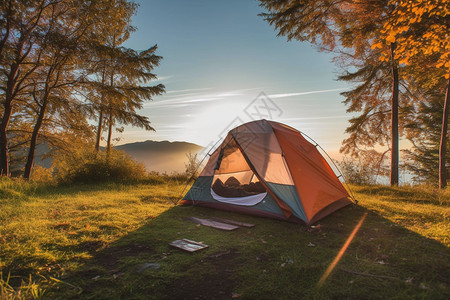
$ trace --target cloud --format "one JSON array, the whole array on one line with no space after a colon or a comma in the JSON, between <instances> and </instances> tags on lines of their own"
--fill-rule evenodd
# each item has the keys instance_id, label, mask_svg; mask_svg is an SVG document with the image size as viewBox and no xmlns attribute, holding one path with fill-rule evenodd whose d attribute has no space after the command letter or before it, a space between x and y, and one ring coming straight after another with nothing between
<instances>
[{"instance_id":1,"label":"cloud","mask_svg":"<svg viewBox=\"0 0 450 300\"><path fill-rule=\"evenodd\" d=\"M166 91L166 94L172 94L176 93L176 94L180 93L193 92L209 90L211 90L211 88L194 88L192 89L188 89L174 90Z\"/></svg>"},{"instance_id":2,"label":"cloud","mask_svg":"<svg viewBox=\"0 0 450 300\"><path fill-rule=\"evenodd\" d=\"M184 96L182 97L178 97L165 100L160 100L153 102L151 102L144 104L144 107L148 107L152 106L153 107L158 106L185 107L194 104L194 103L209 102L215 101L224 99L222 98L224 97L198 97L188 96Z\"/></svg>"},{"instance_id":3,"label":"cloud","mask_svg":"<svg viewBox=\"0 0 450 300\"><path fill-rule=\"evenodd\" d=\"M155 82L159 82L164 81L170 79L174 77L174 75L169 75L165 76L157 76L157 78L151 81Z\"/></svg>"},{"instance_id":4,"label":"cloud","mask_svg":"<svg viewBox=\"0 0 450 300\"><path fill-rule=\"evenodd\" d=\"M194 88L192 89L184 89L167 91L165 95L160 96L159 100L144 104L144 107L159 107L166 106L183 108L192 105L203 103L214 102L241 96L246 95L249 102L253 100L254 96L248 94L250 92L260 88L252 88L226 91L208 92L213 88ZM274 99L298 96L312 94L325 93L344 90L344 88L321 90L301 92L292 93L274 94L268 95L269 98Z\"/></svg>"},{"instance_id":5,"label":"cloud","mask_svg":"<svg viewBox=\"0 0 450 300\"><path fill-rule=\"evenodd\" d=\"M336 119L346 119L350 117L349 115L339 115L335 116L325 116L311 117L307 117L289 118L283 118L282 121L285 122L293 122L300 121L313 120L317 120Z\"/></svg>"},{"instance_id":6,"label":"cloud","mask_svg":"<svg viewBox=\"0 0 450 300\"><path fill-rule=\"evenodd\" d=\"M320 90L303 92L290 93L276 94L268 95L268 97L273 99L290 97L297 96L313 94L322 93L326 93L330 92L341 91L346 89L348 88L339 88L335 89Z\"/></svg>"},{"instance_id":7,"label":"cloud","mask_svg":"<svg viewBox=\"0 0 450 300\"><path fill-rule=\"evenodd\" d=\"M166 106L177 107L183 107L188 106L194 104L205 103L210 102L221 101L227 98L237 97L244 95L246 90L235 90L222 92L206 93L191 93L194 91L202 91L210 90L210 88L206 88L202 89L191 89L171 91L172 94L175 94L173 97L162 97L162 99L144 104L144 107ZM176 93L183 93L177 95Z\"/></svg>"}]
</instances>

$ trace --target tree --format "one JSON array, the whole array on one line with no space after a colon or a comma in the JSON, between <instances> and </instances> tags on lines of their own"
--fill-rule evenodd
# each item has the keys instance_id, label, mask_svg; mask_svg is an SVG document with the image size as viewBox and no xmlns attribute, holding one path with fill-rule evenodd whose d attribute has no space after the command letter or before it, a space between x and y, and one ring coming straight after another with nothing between
<instances>
[{"instance_id":1,"label":"tree","mask_svg":"<svg viewBox=\"0 0 450 300\"><path fill-rule=\"evenodd\" d=\"M351 120L352 125L348 127L346 131L352 135L343 142L343 151L351 149L353 155L362 150L355 146L362 143L368 145L365 141L370 135L371 147L378 143L383 146L383 141L387 136L390 128L390 139L391 164L390 181L391 185L397 185L399 178L399 110L400 101L399 96L400 88L399 66L395 58L396 44L392 43L388 45L390 51L389 64L374 63L383 52L375 51L370 47L373 40L377 38L382 22L393 8L384 1L371 0L349 3L345 5L344 12L338 23L341 29L341 39L344 46L353 50L352 55L353 59L346 65L346 69L354 69L354 65L361 65L356 72L351 72L339 77L340 80L353 80L361 79L355 90L363 98L355 98L351 92L342 94L347 96L345 103L350 104L349 111L358 111L353 108L360 106L357 102L366 102L364 111L360 116ZM354 130L365 131L365 139L360 140ZM382 115L390 113L390 125L388 129L384 124L389 120ZM388 87L391 89L388 93L384 92ZM368 102L361 99L370 99ZM382 133L380 127L385 129ZM372 105L377 101L378 105ZM373 100L374 94L377 98ZM347 55L343 55L345 60Z\"/></svg>"},{"instance_id":2,"label":"tree","mask_svg":"<svg viewBox=\"0 0 450 300\"><path fill-rule=\"evenodd\" d=\"M130 26L131 16L135 13L137 5L126 0L100 0L96 1L76 0L9 0L0 2L0 63L1 69L0 94L2 119L0 121L0 174L10 175L10 153L14 152L13 159L21 160L24 156L25 149L28 145L24 177L30 178L33 165L36 147L42 140L58 148L67 148L66 142L70 139L87 141L92 138L91 132L92 127L88 122L88 118L94 119L100 111L99 127L103 128L102 114L108 118L109 136L115 123L129 124L142 127L149 130L153 129L147 117L139 115L136 110L142 107L142 102L164 91L164 85L147 86L145 83L157 77L151 71L159 62L161 57L154 54L157 46L140 52L120 46L128 37L133 28ZM101 82L95 82L99 73ZM89 96L90 100L86 102L84 96ZM100 129L97 136L101 136Z\"/></svg>"},{"instance_id":3,"label":"tree","mask_svg":"<svg viewBox=\"0 0 450 300\"><path fill-rule=\"evenodd\" d=\"M144 51L137 51L121 46L129 37L134 28L130 26L131 16L135 13L136 5L123 0L111 0L109 4L115 9L107 17L108 26L102 27L93 47L95 55L87 71L91 81L85 87L89 90L90 100L98 114L97 138L94 149L99 150L104 122L107 126L107 152L111 147L113 126L118 123L140 127L149 130L153 130L147 117L137 114L136 110L142 108L143 101L151 100L153 96L158 95L164 92L164 86L160 84L153 86L144 85L149 81L157 78L152 72L153 68L157 66L162 57L155 55L157 49L156 45Z\"/></svg>"},{"instance_id":4,"label":"tree","mask_svg":"<svg viewBox=\"0 0 450 300\"><path fill-rule=\"evenodd\" d=\"M424 97L428 100L418 102L416 120L407 125L408 132L407 137L412 142L413 146L411 150L404 150L410 162L406 165L407 169L413 173L415 181L420 182L425 182L436 185L439 181L439 152L441 136L441 128L444 104L443 102L444 98L437 88L435 92L427 91ZM447 156L448 154L450 141L447 141Z\"/></svg>"},{"instance_id":5,"label":"tree","mask_svg":"<svg viewBox=\"0 0 450 300\"><path fill-rule=\"evenodd\" d=\"M341 93L346 98L344 102L348 107L346 111L350 113L359 112L361 113L349 120L350 124L345 131L350 135L342 142L341 152L352 156L357 157L374 148L384 147L387 145L390 153L392 140L389 133L392 126L389 117L391 114L392 103L389 101L392 96L392 81L390 81L391 75L389 67L389 62L383 62L378 59L378 54L370 51L361 58L355 59L347 59L345 63L352 66L355 71L347 71L338 77L338 80L343 80L357 85L351 90ZM403 132L403 124L408 117L411 109L410 102L407 92L400 88L401 95L400 102L400 132Z\"/></svg>"},{"instance_id":6,"label":"tree","mask_svg":"<svg viewBox=\"0 0 450 300\"><path fill-rule=\"evenodd\" d=\"M106 9L108 13L104 15L102 25L98 26L96 34L91 37L91 43L87 48L91 51L87 52L84 59L88 62L86 69L89 81L85 86L88 92L87 100L91 102L95 112L98 112L98 121L95 146L95 151L99 151L102 134L105 124L104 120L108 106L107 96L112 90L111 78L114 78L114 72L116 72L112 66L114 60L114 56L118 54L118 46L127 40L135 28L130 25L131 21L131 17L136 13L137 4L122 0L111 0L106 2Z\"/></svg>"},{"instance_id":7,"label":"tree","mask_svg":"<svg viewBox=\"0 0 450 300\"><path fill-rule=\"evenodd\" d=\"M57 113L59 102L70 101L71 86L77 80L72 76L75 69L75 64L72 60L75 52L75 41L66 40L64 36L53 37L55 40L51 44L51 49L47 50L41 66L38 71L34 73L33 88L30 93L36 108L36 117L34 126L31 134L27 160L25 165L24 178L29 180L35 157L35 151L38 141L38 136L44 122L44 119L49 110Z\"/></svg>"},{"instance_id":8,"label":"tree","mask_svg":"<svg viewBox=\"0 0 450 300\"><path fill-rule=\"evenodd\" d=\"M27 79L36 69L39 65L40 58L36 57L31 61L27 61L28 57L34 54L37 41L45 34L45 29L42 28L44 16L49 9L59 1L47 0L35 1L19 0L10 0L1 2L0 24L5 25L1 30L0 45L0 64L1 70L0 91L1 107L0 111L2 114L0 122L0 175L9 175L8 140L7 130L13 113L15 102L23 93L27 87L25 83Z\"/></svg>"},{"instance_id":9,"label":"tree","mask_svg":"<svg viewBox=\"0 0 450 300\"><path fill-rule=\"evenodd\" d=\"M111 148L111 142L112 128L117 122L122 124L135 126L143 128L147 130L153 130L147 117L137 114L136 110L142 108L143 101L147 100L151 100L153 96L164 93L164 85L160 84L153 86L145 86L141 84L157 77L151 72L154 67L158 65L162 57L158 56L154 54L157 49L156 45L146 50L139 52L131 49L123 48L118 49L122 52L118 55L112 64L112 71L110 79L109 92L107 96L108 113L108 128L107 151Z\"/></svg>"},{"instance_id":10,"label":"tree","mask_svg":"<svg viewBox=\"0 0 450 300\"><path fill-rule=\"evenodd\" d=\"M25 165L24 178L29 179L31 175L39 133L44 124L46 115L49 111L54 115L58 114L64 103L75 104L79 101L73 97L73 86L80 81L77 77L78 55L80 51L79 45L88 38L87 30L91 30L96 20L97 7L89 1L78 0L80 1L61 1L52 5L47 16L46 30L47 34L38 40L40 61L39 66L29 79L31 90L29 94L33 101L28 104L35 107L36 116L31 135L27 160ZM46 119L47 123L51 120Z\"/></svg>"},{"instance_id":11,"label":"tree","mask_svg":"<svg viewBox=\"0 0 450 300\"><path fill-rule=\"evenodd\" d=\"M443 111L441 135L439 155L439 184L441 189L446 188L447 184L446 158L447 151L448 135L448 124L450 104L450 77L447 83L446 94Z\"/></svg>"},{"instance_id":12,"label":"tree","mask_svg":"<svg viewBox=\"0 0 450 300\"><path fill-rule=\"evenodd\" d=\"M428 67L435 67L435 76L439 76L439 72L447 79L446 90L446 95L444 103L439 156L439 184L441 188L445 188L447 183L446 174L446 148L448 136L448 122L450 95L450 40L447 33L450 32L450 23L447 21L450 14L450 2L441 0L426 0L409 1L405 0L397 1L389 0L389 4L395 8L392 13L383 24L382 35L379 42L373 45L377 47L384 43L397 43L400 45L397 50L395 57L399 59L400 63L420 66L426 60Z\"/></svg>"},{"instance_id":13,"label":"tree","mask_svg":"<svg viewBox=\"0 0 450 300\"><path fill-rule=\"evenodd\" d=\"M383 21L393 8L384 0L356 1L331 1L323 0L319 1L305 0L294 1L282 0L260 0L262 6L269 11L260 15L278 30L278 35L282 35L301 41L308 41L316 45L322 50L331 51L338 54L337 62L345 71L338 79L359 83L352 91L342 94L348 98L344 101L349 107L348 112L362 112L360 116L352 119L347 131L351 136L344 141L343 151L355 155L360 151L367 151L358 145L373 147L377 143L383 144L381 136L386 136L388 119L384 117L387 112L391 114L390 130L391 166L391 185L398 185L398 144L399 134L398 130L399 82L398 64L395 57L396 44L392 43L389 48L392 54L390 64L381 64L376 62L382 52L372 49L370 44L379 36ZM386 97L385 91L386 83L389 77L391 78L390 87L390 99ZM390 77L383 76L390 71ZM374 98L383 94L382 98ZM361 96L356 99L355 95Z\"/></svg>"}]
</instances>

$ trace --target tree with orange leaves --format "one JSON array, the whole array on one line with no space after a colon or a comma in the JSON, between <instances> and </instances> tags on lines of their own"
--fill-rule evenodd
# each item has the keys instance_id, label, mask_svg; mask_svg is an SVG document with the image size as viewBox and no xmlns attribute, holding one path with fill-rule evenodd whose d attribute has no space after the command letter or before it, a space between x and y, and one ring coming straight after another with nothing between
<instances>
[{"instance_id":1,"label":"tree with orange leaves","mask_svg":"<svg viewBox=\"0 0 450 300\"><path fill-rule=\"evenodd\" d=\"M261 14L267 22L275 27L278 31L278 35L286 36L290 40L308 41L324 50L339 54L336 60L344 72L337 78L351 83L356 86L352 89L341 94L347 98L343 101L348 107L347 112L357 112L361 114L351 119L350 124L346 131L351 136L343 141L342 152L356 156L378 145L383 147L388 145L391 156L391 166L390 179L391 185L397 185L399 181L399 137L401 127L399 131L399 107L402 100L399 96L401 92L400 87L399 65L394 56L397 44L392 42L387 48L390 52L390 58L386 62L378 60L382 51L371 47L372 42L378 39L384 22L393 10L392 6L388 5L388 0L345 0L339 1L317 0L260 0L261 4L268 12ZM403 101L408 101L407 97L403 97Z\"/></svg>"},{"instance_id":2,"label":"tree with orange leaves","mask_svg":"<svg viewBox=\"0 0 450 300\"><path fill-rule=\"evenodd\" d=\"M389 0L389 4L395 8L392 13L386 20L381 31L380 38L372 46L373 49L378 48L383 48L383 45L395 43L398 45L395 55L400 64L410 65L415 70L419 77L425 77L427 80L421 80L429 85L431 81L435 81L444 78L446 79L446 94L444 103L439 154L439 184L440 188L445 188L447 184L446 159L446 148L448 136L448 123L450 99L450 22L448 21L450 16L450 2L443 0L414 0L416 1L405 0L397 1ZM388 59L388 53L385 52L380 58L384 60Z\"/></svg>"}]
</instances>

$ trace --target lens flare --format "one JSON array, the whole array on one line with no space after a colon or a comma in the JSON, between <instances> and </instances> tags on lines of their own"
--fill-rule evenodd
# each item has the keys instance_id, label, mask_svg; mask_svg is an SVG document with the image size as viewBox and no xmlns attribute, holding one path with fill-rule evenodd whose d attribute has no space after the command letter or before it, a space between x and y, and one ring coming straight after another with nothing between
<instances>
[{"instance_id":1,"label":"lens flare","mask_svg":"<svg viewBox=\"0 0 450 300\"><path fill-rule=\"evenodd\" d=\"M367 215L367 211L355 227L343 246L333 261L322 276L317 285L320 288L333 270L346 251L349 245L360 228L365 219Z\"/></svg>"}]
</instances>

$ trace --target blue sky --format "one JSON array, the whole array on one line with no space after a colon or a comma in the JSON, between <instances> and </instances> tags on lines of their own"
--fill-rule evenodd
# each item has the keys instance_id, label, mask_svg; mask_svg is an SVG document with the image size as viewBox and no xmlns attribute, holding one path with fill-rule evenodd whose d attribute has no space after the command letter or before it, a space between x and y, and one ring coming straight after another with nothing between
<instances>
[{"instance_id":1,"label":"blue sky","mask_svg":"<svg viewBox=\"0 0 450 300\"><path fill-rule=\"evenodd\" d=\"M314 138L333 156L337 156L349 116L339 93L350 87L345 83L336 81L336 70L328 54L319 52L309 44L295 41L287 42L285 37L277 37L274 28L268 25L258 14L263 12L257 1L249 0L208 1L204 0L180 1L149 0L137 1L140 5L137 15L133 19L133 24L138 28L124 46L139 50L158 44L158 55L164 56L161 65L154 71L166 88L166 93L145 104L140 113L149 117L156 132L147 132L134 128L126 128L119 143L150 140L189 141L205 146L218 139L221 133L242 122L250 121L257 116L248 115L249 110L260 108L261 116L290 125ZM259 96L262 91L269 98L276 111L264 111Z\"/></svg>"}]
</instances>

